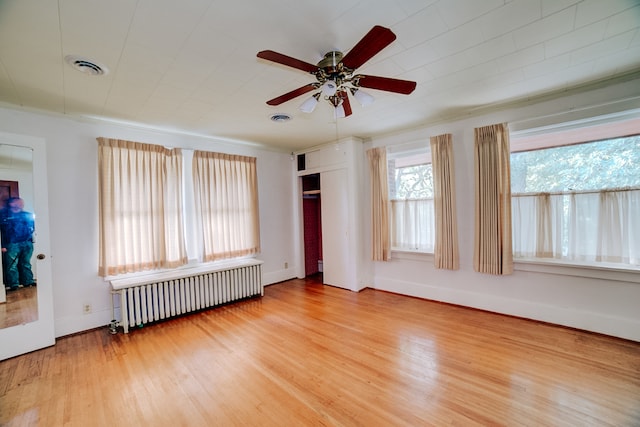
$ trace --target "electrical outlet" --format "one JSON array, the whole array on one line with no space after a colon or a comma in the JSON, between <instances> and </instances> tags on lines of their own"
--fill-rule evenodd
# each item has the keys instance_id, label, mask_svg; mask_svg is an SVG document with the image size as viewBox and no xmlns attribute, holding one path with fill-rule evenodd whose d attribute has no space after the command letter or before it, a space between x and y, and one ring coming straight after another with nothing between
<instances>
[{"instance_id":1,"label":"electrical outlet","mask_svg":"<svg viewBox=\"0 0 640 427\"><path fill-rule=\"evenodd\" d=\"M83 312L84 314L88 314L92 312L92 308L90 304L85 304L83 307Z\"/></svg>"},{"instance_id":2,"label":"electrical outlet","mask_svg":"<svg viewBox=\"0 0 640 427\"><path fill-rule=\"evenodd\" d=\"M288 269L288 262L285 262L284 264L284 268L287 269Z\"/></svg>"}]
</instances>

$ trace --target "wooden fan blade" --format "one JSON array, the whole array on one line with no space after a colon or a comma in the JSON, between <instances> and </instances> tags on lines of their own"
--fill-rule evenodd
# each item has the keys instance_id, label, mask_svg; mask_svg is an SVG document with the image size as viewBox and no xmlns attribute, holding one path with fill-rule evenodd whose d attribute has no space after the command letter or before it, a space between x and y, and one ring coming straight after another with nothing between
<instances>
[{"instance_id":1,"label":"wooden fan blade","mask_svg":"<svg viewBox=\"0 0 640 427\"><path fill-rule=\"evenodd\" d=\"M396 39L395 35L390 29L376 25L343 57L342 61L343 65L353 70L359 67L378 53Z\"/></svg>"},{"instance_id":2,"label":"wooden fan blade","mask_svg":"<svg viewBox=\"0 0 640 427\"><path fill-rule=\"evenodd\" d=\"M352 110L350 105L350 101L348 95L346 91L343 91L341 96L343 100L342 104L345 112L345 117L347 117L351 115L352 114Z\"/></svg>"},{"instance_id":3,"label":"wooden fan blade","mask_svg":"<svg viewBox=\"0 0 640 427\"><path fill-rule=\"evenodd\" d=\"M266 102L269 105L276 106L299 96L308 92L312 91L317 88L317 84L312 83L289 92Z\"/></svg>"},{"instance_id":4,"label":"wooden fan blade","mask_svg":"<svg viewBox=\"0 0 640 427\"><path fill-rule=\"evenodd\" d=\"M374 89L398 93L407 95L413 92L416 86L416 82L404 80L383 77L366 75L357 75L357 86Z\"/></svg>"},{"instance_id":5,"label":"wooden fan blade","mask_svg":"<svg viewBox=\"0 0 640 427\"><path fill-rule=\"evenodd\" d=\"M291 57L286 55L282 54L269 50L261 51L257 54L257 57L274 62L294 68L311 73L314 73L318 71L317 65L314 65Z\"/></svg>"}]
</instances>

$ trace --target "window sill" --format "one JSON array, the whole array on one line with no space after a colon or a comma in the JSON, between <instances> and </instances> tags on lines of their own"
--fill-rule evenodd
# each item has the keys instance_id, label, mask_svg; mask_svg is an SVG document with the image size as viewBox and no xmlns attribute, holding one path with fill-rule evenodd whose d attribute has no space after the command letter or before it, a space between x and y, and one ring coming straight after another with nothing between
<instances>
[{"instance_id":1,"label":"window sill","mask_svg":"<svg viewBox=\"0 0 640 427\"><path fill-rule=\"evenodd\" d=\"M569 262L560 260L525 258L514 258L514 269L518 271L538 272L580 277L584 277L629 282L640 283L640 266L623 265L610 263L591 263Z\"/></svg>"},{"instance_id":2,"label":"window sill","mask_svg":"<svg viewBox=\"0 0 640 427\"><path fill-rule=\"evenodd\" d=\"M391 259L419 261L428 261L433 262L434 253L423 252L416 250L392 249L391 255Z\"/></svg>"},{"instance_id":3,"label":"window sill","mask_svg":"<svg viewBox=\"0 0 640 427\"><path fill-rule=\"evenodd\" d=\"M196 260L190 260L187 264L172 268L140 271L102 277L104 281L110 281L124 279L136 279L150 276L154 276L168 274L177 274L178 276L182 276L191 272L197 272L203 270L207 271L218 268L223 269L235 265L241 265L246 262L258 261L255 256L246 256L244 257L232 258L206 262L199 262Z\"/></svg>"}]
</instances>

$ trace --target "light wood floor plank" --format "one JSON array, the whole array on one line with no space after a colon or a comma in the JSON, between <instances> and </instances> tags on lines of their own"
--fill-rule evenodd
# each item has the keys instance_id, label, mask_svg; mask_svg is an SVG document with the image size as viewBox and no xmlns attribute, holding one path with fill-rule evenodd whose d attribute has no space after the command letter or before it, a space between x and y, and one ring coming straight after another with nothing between
<instances>
[{"instance_id":1,"label":"light wood floor plank","mask_svg":"<svg viewBox=\"0 0 640 427\"><path fill-rule=\"evenodd\" d=\"M307 280L294 280L267 287L263 298L246 301L136 329L129 334L110 335L106 328L59 339L56 346L0 362L0 426L108 426L131 425L176 426L484 426L636 426L640 425L640 343L633 342L567 328L371 290L354 293Z\"/></svg>"}]
</instances>

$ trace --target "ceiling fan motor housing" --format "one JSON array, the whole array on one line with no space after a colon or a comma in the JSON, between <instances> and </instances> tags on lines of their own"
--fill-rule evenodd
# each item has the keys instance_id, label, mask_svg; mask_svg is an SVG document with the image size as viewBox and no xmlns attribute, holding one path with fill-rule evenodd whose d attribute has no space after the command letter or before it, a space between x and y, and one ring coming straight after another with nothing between
<instances>
[{"instance_id":1,"label":"ceiling fan motor housing","mask_svg":"<svg viewBox=\"0 0 640 427\"><path fill-rule=\"evenodd\" d=\"M344 66L342 62L343 53L338 51L330 51L324 55L324 57L317 65L318 69L315 74L318 81L322 84L329 80L334 81L338 87L345 83L349 82L351 79L352 70Z\"/></svg>"}]
</instances>

